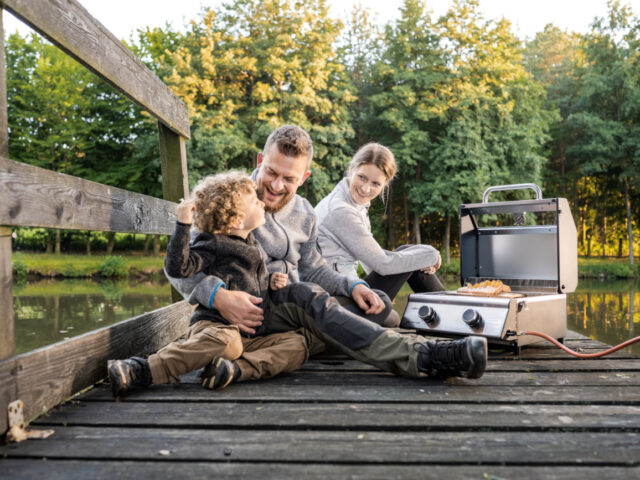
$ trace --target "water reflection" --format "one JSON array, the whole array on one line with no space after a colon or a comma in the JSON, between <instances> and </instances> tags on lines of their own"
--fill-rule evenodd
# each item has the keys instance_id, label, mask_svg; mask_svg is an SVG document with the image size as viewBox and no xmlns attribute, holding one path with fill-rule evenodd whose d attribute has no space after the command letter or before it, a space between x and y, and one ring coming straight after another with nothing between
<instances>
[{"instance_id":1,"label":"water reflection","mask_svg":"<svg viewBox=\"0 0 640 480\"><path fill-rule=\"evenodd\" d=\"M172 303L167 279L161 278L153 281L139 280L98 282L87 280L46 280L14 286L15 336L15 353L22 353L114 323ZM568 328L611 345L615 345L635 336L640 336L640 283L632 281L615 281L581 280L576 292L568 295L567 303L568 307L567 322ZM398 313L403 313L410 290L406 286L397 297L394 308ZM452 290L460 286L456 277L448 277L443 279L446 288ZM628 351L640 356L640 342L628 347Z\"/></svg>"},{"instance_id":2,"label":"water reflection","mask_svg":"<svg viewBox=\"0 0 640 480\"><path fill-rule=\"evenodd\" d=\"M576 292L567 295L567 328L572 330L611 345L616 345L635 336L640 336L640 283L636 281L620 280L616 281L606 280L587 280L581 279ZM406 285L396 299L394 309L402 315L410 292ZM459 280L455 277L444 277L443 283L448 290L453 290L459 287ZM640 356L640 341L624 350Z\"/></svg>"},{"instance_id":3,"label":"water reflection","mask_svg":"<svg viewBox=\"0 0 640 480\"><path fill-rule=\"evenodd\" d=\"M171 303L170 290L166 279L117 281L65 280L49 280L14 285L14 310L15 350L16 354L22 353L118 322Z\"/></svg>"}]
</instances>

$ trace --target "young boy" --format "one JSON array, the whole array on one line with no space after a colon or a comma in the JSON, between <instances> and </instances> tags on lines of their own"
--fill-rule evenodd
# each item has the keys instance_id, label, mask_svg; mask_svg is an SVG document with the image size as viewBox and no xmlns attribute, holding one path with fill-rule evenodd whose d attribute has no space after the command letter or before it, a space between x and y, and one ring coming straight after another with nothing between
<instances>
[{"instance_id":1,"label":"young boy","mask_svg":"<svg viewBox=\"0 0 640 480\"><path fill-rule=\"evenodd\" d=\"M168 274L175 277L187 277L201 271L221 277L228 289L245 291L263 299L262 305L268 308L268 292L285 287L287 280L286 274L274 273L269 277L265 264L265 255L250 232L265 222L263 203L257 198L254 184L248 176L237 171L205 177L194 189L193 199L183 201L176 207L177 221L176 228L167 249L165 268ZM272 376L299 368L309 358L305 337L293 331L267 334L267 321L252 335L241 333L237 327L229 325L216 310L199 306L192 316L186 341L171 343L145 360L137 357L109 361L108 370L114 397L136 386L178 382L180 375L206 366L202 374L202 386L212 389L224 388L233 382ZM190 248L189 242L191 221L199 231Z\"/></svg>"},{"instance_id":2,"label":"young boy","mask_svg":"<svg viewBox=\"0 0 640 480\"><path fill-rule=\"evenodd\" d=\"M187 277L199 271L222 278L221 288L245 291L263 300L260 305L264 312L264 320L252 338L240 334L238 327L230 325L212 306L216 290L211 295L210 308L199 306L192 318L187 340L182 343L174 342L149 357L148 361L137 357L109 362L108 370L114 397L134 387L143 387L153 383L177 382L180 375L204 366L202 386L215 389L224 387L235 381L271 376L298 368L307 358L310 346L325 342L353 358L403 376L414 377L432 376L437 377L461 376L478 379L484 373L487 359L487 343L484 337L469 337L455 341L435 341L416 335L403 335L380 326L345 309L321 287L312 283L298 282L286 285L287 275L273 273L270 280L265 264L265 255L250 232L264 223L264 209L248 176L235 172L204 178L194 190L194 205L183 201L177 208L178 222L168 247L165 268L171 277ZM189 227L192 209L194 223L199 232L189 247ZM291 331L301 329L302 336Z\"/></svg>"}]
</instances>

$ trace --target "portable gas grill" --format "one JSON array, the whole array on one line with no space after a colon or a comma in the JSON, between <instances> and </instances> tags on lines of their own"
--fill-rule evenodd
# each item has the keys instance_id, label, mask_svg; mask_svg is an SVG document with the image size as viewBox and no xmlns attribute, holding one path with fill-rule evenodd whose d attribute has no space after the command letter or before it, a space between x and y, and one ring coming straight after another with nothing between
<instances>
[{"instance_id":1,"label":"portable gas grill","mask_svg":"<svg viewBox=\"0 0 640 480\"><path fill-rule=\"evenodd\" d=\"M511 292L490 296L469 295L451 291L410 294L401 325L431 336L452 337L474 335L485 336L490 343L512 346L517 351L520 346L544 341L537 337L516 335L521 330L533 330L544 333L562 341L566 335L566 294L574 291L577 286L577 233L567 200L563 198L543 198L540 187L532 183L489 187L484 193L482 203L461 205L459 210L460 222L460 272L462 285L479 283L485 280L500 280L511 288ZM537 199L517 201L487 202L490 192L533 188Z\"/></svg>"}]
</instances>

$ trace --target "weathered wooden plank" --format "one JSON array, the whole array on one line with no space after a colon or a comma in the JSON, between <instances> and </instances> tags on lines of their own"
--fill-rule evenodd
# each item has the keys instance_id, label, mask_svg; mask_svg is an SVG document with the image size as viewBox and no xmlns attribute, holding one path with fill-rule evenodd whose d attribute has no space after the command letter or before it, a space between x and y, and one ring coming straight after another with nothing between
<instances>
[{"instance_id":1,"label":"weathered wooden plank","mask_svg":"<svg viewBox=\"0 0 640 480\"><path fill-rule=\"evenodd\" d=\"M44 2L28 0L2 0L0 4L84 65L151 113L171 129L186 138L190 138L189 118L186 105L158 78L138 59L130 52L126 46L93 17L75 0L51 0Z\"/></svg>"},{"instance_id":2,"label":"weathered wooden plank","mask_svg":"<svg viewBox=\"0 0 640 480\"><path fill-rule=\"evenodd\" d=\"M639 466L640 462L640 433L544 432L384 432L373 430L351 431L242 430L111 428L74 428L58 428L56 434L45 441L21 444L12 449L2 447L1 451L12 457L16 456L79 459L158 460L160 450L169 450L168 460L247 462L304 462L373 464L446 463L461 465L488 464L565 465Z\"/></svg>"},{"instance_id":3,"label":"weathered wooden plank","mask_svg":"<svg viewBox=\"0 0 640 480\"><path fill-rule=\"evenodd\" d=\"M11 357L14 353L14 322L13 307L12 284L12 260L11 227L0 226L0 333L0 360Z\"/></svg>"},{"instance_id":4,"label":"weathered wooden plank","mask_svg":"<svg viewBox=\"0 0 640 480\"><path fill-rule=\"evenodd\" d=\"M90 402L79 407L78 403L73 402L61 405L36 421L38 425L114 427L157 427L192 428L301 429L327 430L344 429L380 429L385 431L430 430L454 429L458 430L499 429L530 431L547 429L605 431L612 429L640 432L640 406L584 405L578 409L573 405L508 405L492 404L479 407L456 403L403 404L377 403L366 404L336 403L302 403L293 405L279 402L257 403L218 402L214 404L189 402L124 402Z\"/></svg>"},{"instance_id":5,"label":"weathered wooden plank","mask_svg":"<svg viewBox=\"0 0 640 480\"><path fill-rule=\"evenodd\" d=\"M179 202L183 198L187 198L189 194L185 140L160 122L158 123L159 133L159 146L163 184L163 195L164 199L175 202ZM182 296L175 288L171 287L171 295L174 302L182 300Z\"/></svg>"},{"instance_id":6,"label":"weathered wooden plank","mask_svg":"<svg viewBox=\"0 0 640 480\"><path fill-rule=\"evenodd\" d=\"M163 199L178 203L183 198L187 198L189 193L188 182L188 175L186 155L186 148L184 139L170 130L163 124L159 122L159 142L162 174L163 180Z\"/></svg>"},{"instance_id":7,"label":"weathered wooden plank","mask_svg":"<svg viewBox=\"0 0 640 480\"><path fill-rule=\"evenodd\" d=\"M106 364L108 359L125 357L153 352L183 334L186 330L192 307L184 302L180 302L89 333L0 362L0 378L15 378L16 387L12 387L12 382L0 384L0 398L10 401L21 399L24 403L25 418L31 419L106 376ZM2 403L0 410L6 411L7 405ZM9 392L15 392L12 398Z\"/></svg>"},{"instance_id":8,"label":"weathered wooden plank","mask_svg":"<svg viewBox=\"0 0 640 480\"><path fill-rule=\"evenodd\" d=\"M471 389L483 386L546 386L550 387L561 386L579 386L583 387L598 386L640 386L640 373L632 371L622 372L574 372L570 371L554 372L543 371L533 372L487 372L479 379L472 380L458 377L449 378L444 380L426 377L417 379L400 377L392 374L380 371L364 372L344 372L337 376L332 372L318 371L308 372L296 372L282 379L288 379L291 384L299 387L303 386L326 385L348 385L378 386L392 388L408 385L413 385L417 387L435 386L444 384L457 387ZM186 383L200 383L194 374L183 378ZM260 383L267 384L275 380L266 380Z\"/></svg>"},{"instance_id":9,"label":"weathered wooden plank","mask_svg":"<svg viewBox=\"0 0 640 480\"><path fill-rule=\"evenodd\" d=\"M605 359L577 360L570 361L549 359L533 360L524 360L518 361L490 358L487 364L486 372L535 372L542 371L553 372L562 371L585 372L611 372L640 371L640 361L636 359L610 359ZM346 358L339 360L310 360L299 369L300 372L311 371L358 372L367 372L378 371L377 367L354 360Z\"/></svg>"},{"instance_id":10,"label":"weathered wooden plank","mask_svg":"<svg viewBox=\"0 0 640 480\"><path fill-rule=\"evenodd\" d=\"M13 161L0 157L0 183L3 187L0 191L0 225L33 226L56 228L78 229L155 234L170 234L173 230L175 219L174 209L175 205L171 202L109 186Z\"/></svg>"},{"instance_id":11,"label":"weathered wooden plank","mask_svg":"<svg viewBox=\"0 0 640 480\"><path fill-rule=\"evenodd\" d=\"M415 480L453 478L463 480L514 478L526 480L552 479L556 480L595 479L600 480L604 478L616 479L639 478L640 467L634 466L603 467L595 466L535 466L523 465L513 466L489 465L467 466L428 464L407 465L389 464L385 465L339 464L308 463L302 464L256 462L258 463L174 462L165 459L154 461L113 461L109 462L68 460L54 460L46 458L21 460L17 459L0 460L2 467L0 478L10 478L16 480L43 478L54 480L85 480L89 477L96 480L133 480L167 478L219 478L243 480L254 478L264 480L289 478L324 480L334 478L351 479L386 480L393 478Z\"/></svg>"},{"instance_id":12,"label":"weathered wooden plank","mask_svg":"<svg viewBox=\"0 0 640 480\"><path fill-rule=\"evenodd\" d=\"M504 385L500 387L439 384L433 384L407 379L405 383L378 385L352 385L346 382L342 385L330 384L300 385L288 376L275 379L237 384L212 394L194 382L167 386L155 386L145 390L131 392L123 401L130 402L139 401L208 402L231 401L244 402L248 401L315 402L375 402L408 403L459 402L471 404L500 403L527 403L546 404L550 403L636 405L640 400L640 386L600 386L586 387L578 385L566 386L518 386ZM88 401L108 401L112 399L108 385L100 385L80 397Z\"/></svg>"}]
</instances>

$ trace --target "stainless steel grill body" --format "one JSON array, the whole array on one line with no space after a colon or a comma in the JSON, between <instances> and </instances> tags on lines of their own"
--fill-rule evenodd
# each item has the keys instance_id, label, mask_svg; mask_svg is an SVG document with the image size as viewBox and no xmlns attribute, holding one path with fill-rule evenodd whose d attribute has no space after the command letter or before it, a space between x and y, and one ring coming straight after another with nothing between
<instances>
[{"instance_id":1,"label":"stainless steel grill body","mask_svg":"<svg viewBox=\"0 0 640 480\"><path fill-rule=\"evenodd\" d=\"M511 287L511 293L496 297L459 294L455 292L422 293L410 295L403 317L403 324L434 336L451 336L484 335L491 343L504 343L520 346L542 341L539 337L517 336L516 331L527 330L539 331L561 340L566 336L566 294L574 291L577 285L577 233L567 200L563 198L543 199L539 187L531 184L492 187L485 192L482 203L460 205L460 245L461 285L498 279ZM535 188L538 199L504 202L487 202L490 191L515 189Z\"/></svg>"}]
</instances>

